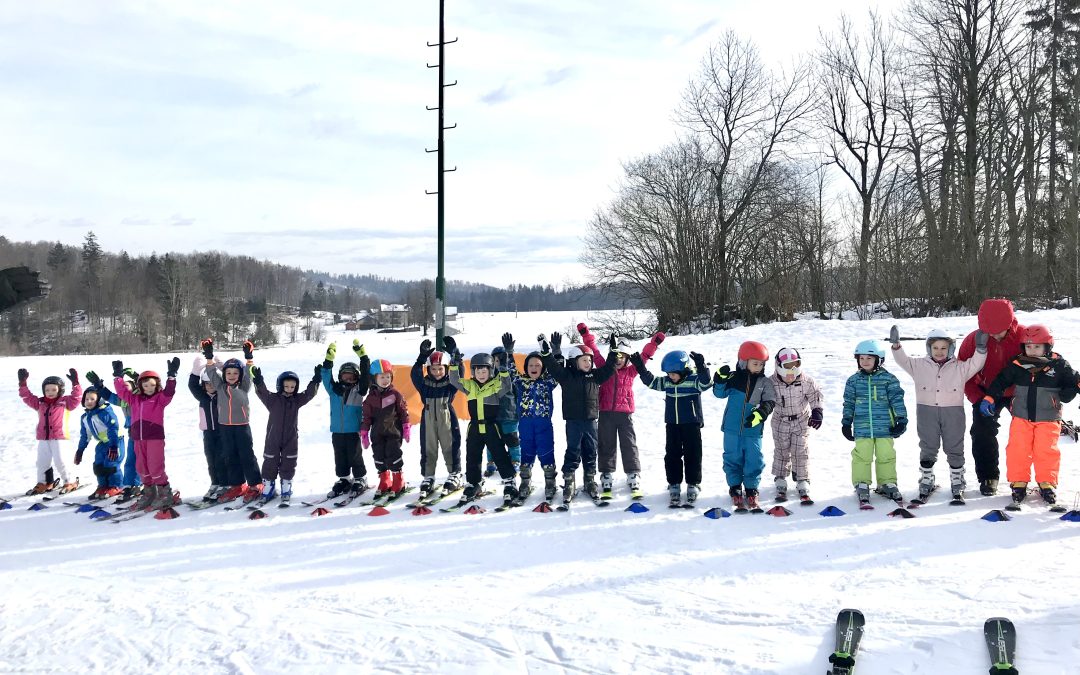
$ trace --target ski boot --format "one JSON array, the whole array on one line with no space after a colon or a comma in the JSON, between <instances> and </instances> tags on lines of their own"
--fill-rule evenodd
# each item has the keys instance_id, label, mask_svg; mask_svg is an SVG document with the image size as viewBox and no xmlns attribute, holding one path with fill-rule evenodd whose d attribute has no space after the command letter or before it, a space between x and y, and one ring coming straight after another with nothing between
<instances>
[{"instance_id":1,"label":"ski boot","mask_svg":"<svg viewBox=\"0 0 1080 675\"><path fill-rule=\"evenodd\" d=\"M243 494L242 498L244 504L248 504L259 498L263 490L263 483L259 483L254 485L248 485Z\"/></svg>"},{"instance_id":2,"label":"ski boot","mask_svg":"<svg viewBox=\"0 0 1080 675\"><path fill-rule=\"evenodd\" d=\"M115 502L115 504L122 504L137 498L135 491L137 486L126 486L122 488L120 496Z\"/></svg>"},{"instance_id":3,"label":"ski boot","mask_svg":"<svg viewBox=\"0 0 1080 675\"><path fill-rule=\"evenodd\" d=\"M518 489L519 495L528 495L531 491L531 483L532 465L522 465L519 472L520 478L520 483Z\"/></svg>"},{"instance_id":4,"label":"ski boot","mask_svg":"<svg viewBox=\"0 0 1080 675\"><path fill-rule=\"evenodd\" d=\"M450 472L442 488L445 493L450 493L462 488L463 482L461 472Z\"/></svg>"},{"instance_id":5,"label":"ski boot","mask_svg":"<svg viewBox=\"0 0 1080 675\"><path fill-rule=\"evenodd\" d=\"M39 482L33 487L25 493L25 496L31 496L43 494L47 492L52 489L48 483L43 482Z\"/></svg>"},{"instance_id":6,"label":"ski boot","mask_svg":"<svg viewBox=\"0 0 1080 675\"><path fill-rule=\"evenodd\" d=\"M391 491L392 477L390 471L385 470L379 473L379 482L376 489L375 499L378 499L384 496Z\"/></svg>"},{"instance_id":7,"label":"ski boot","mask_svg":"<svg viewBox=\"0 0 1080 675\"><path fill-rule=\"evenodd\" d=\"M741 485L729 487L729 494L732 499L733 508L736 513L746 513L747 511L746 505Z\"/></svg>"},{"instance_id":8,"label":"ski boot","mask_svg":"<svg viewBox=\"0 0 1080 675\"><path fill-rule=\"evenodd\" d=\"M1027 482L1013 482L1011 485L1011 494L1012 502L1005 508L1008 510L1015 511L1019 511L1022 503L1025 499L1027 494Z\"/></svg>"},{"instance_id":9,"label":"ski boot","mask_svg":"<svg viewBox=\"0 0 1080 675\"><path fill-rule=\"evenodd\" d=\"M786 478L781 476L782 477L776 477L774 482L776 494L775 498L776 502L782 502L787 501L788 484Z\"/></svg>"},{"instance_id":10,"label":"ski boot","mask_svg":"<svg viewBox=\"0 0 1080 675\"><path fill-rule=\"evenodd\" d=\"M59 494L63 495L74 491L78 489L80 485L79 481L77 478L73 481L67 482L63 484L59 491Z\"/></svg>"},{"instance_id":11,"label":"ski boot","mask_svg":"<svg viewBox=\"0 0 1080 675\"><path fill-rule=\"evenodd\" d=\"M562 489L564 502L568 502L571 501L576 491L576 479L574 473L565 473L563 476L564 481Z\"/></svg>"},{"instance_id":12,"label":"ski boot","mask_svg":"<svg viewBox=\"0 0 1080 675\"><path fill-rule=\"evenodd\" d=\"M497 472L497 468L494 462L489 461L483 473L483 477L488 478L492 477Z\"/></svg>"},{"instance_id":13,"label":"ski boot","mask_svg":"<svg viewBox=\"0 0 1080 675\"><path fill-rule=\"evenodd\" d=\"M247 488L246 484L242 484L238 485L225 487L218 497L219 502L223 503L235 500L243 496Z\"/></svg>"},{"instance_id":14,"label":"ski boot","mask_svg":"<svg viewBox=\"0 0 1080 675\"><path fill-rule=\"evenodd\" d=\"M903 499L902 494L895 483L886 483L879 486L876 490L877 493L902 505Z\"/></svg>"},{"instance_id":15,"label":"ski boot","mask_svg":"<svg viewBox=\"0 0 1080 675\"><path fill-rule=\"evenodd\" d=\"M984 496L993 496L997 494L998 490L998 479L988 479L980 481L980 493Z\"/></svg>"},{"instance_id":16,"label":"ski boot","mask_svg":"<svg viewBox=\"0 0 1080 675\"><path fill-rule=\"evenodd\" d=\"M151 510L159 510L169 508L174 505L174 493L169 483L162 485L156 486L154 499L151 505Z\"/></svg>"},{"instance_id":17,"label":"ski boot","mask_svg":"<svg viewBox=\"0 0 1080 675\"><path fill-rule=\"evenodd\" d=\"M104 489L104 493L103 499L108 499L119 496L123 494L123 490L118 487L109 487Z\"/></svg>"},{"instance_id":18,"label":"ski boot","mask_svg":"<svg viewBox=\"0 0 1080 675\"><path fill-rule=\"evenodd\" d=\"M1043 482L1039 484L1039 493L1044 502L1049 506L1051 511L1063 510L1062 507L1057 506L1056 496L1054 488L1054 484L1047 482Z\"/></svg>"},{"instance_id":19,"label":"ski boot","mask_svg":"<svg viewBox=\"0 0 1080 675\"><path fill-rule=\"evenodd\" d=\"M276 494L276 480L271 480L269 481L264 481L262 490L260 494L260 500L265 501L271 500Z\"/></svg>"},{"instance_id":20,"label":"ski boot","mask_svg":"<svg viewBox=\"0 0 1080 675\"><path fill-rule=\"evenodd\" d=\"M640 478L638 473L634 472L630 473L627 473L626 482L631 494L631 500L639 500L643 498L643 494L640 488Z\"/></svg>"},{"instance_id":21,"label":"ski boot","mask_svg":"<svg viewBox=\"0 0 1080 675\"><path fill-rule=\"evenodd\" d=\"M433 476L427 476L429 477L424 477L420 485L418 493L418 501L426 499L431 496L435 489L435 480Z\"/></svg>"},{"instance_id":22,"label":"ski boot","mask_svg":"<svg viewBox=\"0 0 1080 675\"><path fill-rule=\"evenodd\" d=\"M813 500L810 498L809 491L809 482L806 478L802 480L798 480L796 486L799 496L801 505L809 505L813 504Z\"/></svg>"},{"instance_id":23,"label":"ski boot","mask_svg":"<svg viewBox=\"0 0 1080 675\"><path fill-rule=\"evenodd\" d=\"M696 502L700 491L700 486L696 484L691 484L687 486L685 503L683 505L684 508L692 508Z\"/></svg>"},{"instance_id":24,"label":"ski boot","mask_svg":"<svg viewBox=\"0 0 1080 675\"><path fill-rule=\"evenodd\" d=\"M966 483L964 473L964 467L950 468L950 483L952 495L952 500L949 504L956 505L961 505L965 503L964 492L966 488Z\"/></svg>"},{"instance_id":25,"label":"ski boot","mask_svg":"<svg viewBox=\"0 0 1080 675\"><path fill-rule=\"evenodd\" d=\"M519 492L515 484L517 480L513 477L503 479L503 502L504 506L509 506L518 496Z\"/></svg>"},{"instance_id":26,"label":"ski boot","mask_svg":"<svg viewBox=\"0 0 1080 675\"><path fill-rule=\"evenodd\" d=\"M753 488L748 488L745 490L746 506L751 513L762 513L763 509L759 506L758 499L758 490Z\"/></svg>"},{"instance_id":27,"label":"ski boot","mask_svg":"<svg viewBox=\"0 0 1080 675\"><path fill-rule=\"evenodd\" d=\"M668 486L669 498L669 508L681 508L681 484L671 484Z\"/></svg>"},{"instance_id":28,"label":"ski boot","mask_svg":"<svg viewBox=\"0 0 1080 675\"><path fill-rule=\"evenodd\" d=\"M483 482L482 479L479 485L473 485L466 482L460 502L461 503L466 503L471 502L477 499L477 495L482 491Z\"/></svg>"},{"instance_id":29,"label":"ski boot","mask_svg":"<svg viewBox=\"0 0 1080 675\"><path fill-rule=\"evenodd\" d=\"M292 481L285 478L281 479L280 505L287 505L290 503L292 494Z\"/></svg>"},{"instance_id":30,"label":"ski boot","mask_svg":"<svg viewBox=\"0 0 1080 675\"><path fill-rule=\"evenodd\" d=\"M212 484L205 495L203 496L201 501L206 502L212 502L216 501L218 496L222 490L222 487L215 484Z\"/></svg>"},{"instance_id":31,"label":"ski boot","mask_svg":"<svg viewBox=\"0 0 1080 675\"><path fill-rule=\"evenodd\" d=\"M545 501L550 502L554 499L558 490L556 482L557 474L557 470L555 465L542 465L545 481Z\"/></svg>"},{"instance_id":32,"label":"ski boot","mask_svg":"<svg viewBox=\"0 0 1080 675\"><path fill-rule=\"evenodd\" d=\"M917 499L912 502L922 504L926 502L936 487L936 479L932 467L921 467L921 475L918 484L919 493Z\"/></svg>"},{"instance_id":33,"label":"ski boot","mask_svg":"<svg viewBox=\"0 0 1080 675\"><path fill-rule=\"evenodd\" d=\"M329 499L336 498L350 491L352 483L350 481L348 477L340 477L333 485L331 489L326 496Z\"/></svg>"},{"instance_id":34,"label":"ski boot","mask_svg":"<svg viewBox=\"0 0 1080 675\"><path fill-rule=\"evenodd\" d=\"M613 498L613 477L611 472L603 472L601 475L601 498L605 500L609 500Z\"/></svg>"},{"instance_id":35,"label":"ski boot","mask_svg":"<svg viewBox=\"0 0 1080 675\"><path fill-rule=\"evenodd\" d=\"M98 486L94 491L87 499L87 500L91 502L95 501L99 501L105 498L105 492L106 488L103 486Z\"/></svg>"},{"instance_id":36,"label":"ski boot","mask_svg":"<svg viewBox=\"0 0 1080 675\"><path fill-rule=\"evenodd\" d=\"M391 473L391 480L390 491L396 496L402 495L406 488L406 483L402 471L395 471Z\"/></svg>"},{"instance_id":37,"label":"ski boot","mask_svg":"<svg viewBox=\"0 0 1080 675\"><path fill-rule=\"evenodd\" d=\"M135 510L150 510L156 500L158 487L159 486L145 485L134 507Z\"/></svg>"},{"instance_id":38,"label":"ski boot","mask_svg":"<svg viewBox=\"0 0 1080 675\"><path fill-rule=\"evenodd\" d=\"M594 500L599 499L599 490L595 480L595 468L586 468L584 471L584 477L582 489L588 494L590 498Z\"/></svg>"},{"instance_id":39,"label":"ski boot","mask_svg":"<svg viewBox=\"0 0 1080 675\"><path fill-rule=\"evenodd\" d=\"M859 504L860 509L867 510L874 508L870 502L870 490L868 484L864 483L859 483L855 485L855 489Z\"/></svg>"}]
</instances>

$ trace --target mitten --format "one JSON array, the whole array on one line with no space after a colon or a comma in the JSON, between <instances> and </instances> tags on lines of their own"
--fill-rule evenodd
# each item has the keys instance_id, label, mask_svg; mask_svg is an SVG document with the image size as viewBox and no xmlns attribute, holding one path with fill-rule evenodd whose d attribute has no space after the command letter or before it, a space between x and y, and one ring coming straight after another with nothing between
<instances>
[{"instance_id":1,"label":"mitten","mask_svg":"<svg viewBox=\"0 0 1080 675\"><path fill-rule=\"evenodd\" d=\"M420 345L417 362L423 364L435 350L432 346L431 340L425 338Z\"/></svg>"},{"instance_id":2,"label":"mitten","mask_svg":"<svg viewBox=\"0 0 1080 675\"><path fill-rule=\"evenodd\" d=\"M361 430L360 434L362 447L364 449L368 449L370 446L370 441L369 432L366 430Z\"/></svg>"},{"instance_id":3,"label":"mitten","mask_svg":"<svg viewBox=\"0 0 1080 675\"><path fill-rule=\"evenodd\" d=\"M993 417L996 412L996 405L991 397L987 396L980 403L978 408L981 415L988 417Z\"/></svg>"},{"instance_id":4,"label":"mitten","mask_svg":"<svg viewBox=\"0 0 1080 675\"><path fill-rule=\"evenodd\" d=\"M659 331L652 336L652 341L658 346L663 342L666 337L664 333Z\"/></svg>"},{"instance_id":5,"label":"mitten","mask_svg":"<svg viewBox=\"0 0 1080 675\"><path fill-rule=\"evenodd\" d=\"M257 385L263 384L264 380L262 375L261 368L254 366L251 368L252 382Z\"/></svg>"},{"instance_id":6,"label":"mitten","mask_svg":"<svg viewBox=\"0 0 1080 675\"><path fill-rule=\"evenodd\" d=\"M732 377L730 366L724 365L719 368L714 375L713 380L714 384L722 384Z\"/></svg>"},{"instance_id":7,"label":"mitten","mask_svg":"<svg viewBox=\"0 0 1080 675\"><path fill-rule=\"evenodd\" d=\"M890 330L889 340L891 343L893 349L898 349L900 345L899 330L897 325L893 325Z\"/></svg>"},{"instance_id":8,"label":"mitten","mask_svg":"<svg viewBox=\"0 0 1080 675\"><path fill-rule=\"evenodd\" d=\"M74 384L79 384L79 380L77 371L73 368L69 369L67 377Z\"/></svg>"},{"instance_id":9,"label":"mitten","mask_svg":"<svg viewBox=\"0 0 1080 675\"><path fill-rule=\"evenodd\" d=\"M694 363L696 368L699 372L702 371L706 370L705 356L701 354L696 352L690 352L689 356Z\"/></svg>"},{"instance_id":10,"label":"mitten","mask_svg":"<svg viewBox=\"0 0 1080 675\"><path fill-rule=\"evenodd\" d=\"M823 412L821 408L813 408L808 422L808 426L816 430L821 428L823 417Z\"/></svg>"},{"instance_id":11,"label":"mitten","mask_svg":"<svg viewBox=\"0 0 1080 675\"><path fill-rule=\"evenodd\" d=\"M118 377L122 377L123 373L123 362L120 360L115 360L112 362L113 370L113 374L112 372L114 378Z\"/></svg>"},{"instance_id":12,"label":"mitten","mask_svg":"<svg viewBox=\"0 0 1080 675\"><path fill-rule=\"evenodd\" d=\"M28 370L24 369L18 369L18 380L20 385L25 384L28 378L29 374Z\"/></svg>"},{"instance_id":13,"label":"mitten","mask_svg":"<svg viewBox=\"0 0 1080 675\"><path fill-rule=\"evenodd\" d=\"M748 428L752 428L760 425L765 418L764 414L757 408L754 408L749 416L747 416L744 422L744 426Z\"/></svg>"},{"instance_id":14,"label":"mitten","mask_svg":"<svg viewBox=\"0 0 1080 675\"><path fill-rule=\"evenodd\" d=\"M984 354L988 351L987 350L989 335L981 330L976 331L975 344L976 352Z\"/></svg>"},{"instance_id":15,"label":"mitten","mask_svg":"<svg viewBox=\"0 0 1080 675\"><path fill-rule=\"evenodd\" d=\"M898 418L892 426L890 426L890 435L894 438L899 438L906 431L908 422L906 418Z\"/></svg>"},{"instance_id":16,"label":"mitten","mask_svg":"<svg viewBox=\"0 0 1080 675\"><path fill-rule=\"evenodd\" d=\"M211 338L207 338L200 341L200 347L202 351L204 358L208 361L213 360L213 341Z\"/></svg>"},{"instance_id":17,"label":"mitten","mask_svg":"<svg viewBox=\"0 0 1080 675\"><path fill-rule=\"evenodd\" d=\"M358 358L364 358L367 354L364 345L359 342L359 340L354 338L352 346L353 350L356 354Z\"/></svg>"},{"instance_id":18,"label":"mitten","mask_svg":"<svg viewBox=\"0 0 1080 675\"><path fill-rule=\"evenodd\" d=\"M402 426L402 436L405 443L409 443L411 439L411 424L408 422L404 422Z\"/></svg>"},{"instance_id":19,"label":"mitten","mask_svg":"<svg viewBox=\"0 0 1080 675\"><path fill-rule=\"evenodd\" d=\"M589 334L589 330L585 323L579 323L576 327L579 334L583 337Z\"/></svg>"},{"instance_id":20,"label":"mitten","mask_svg":"<svg viewBox=\"0 0 1080 675\"><path fill-rule=\"evenodd\" d=\"M854 441L855 439L852 431L852 427L850 423L842 424L842 433L845 438L849 441Z\"/></svg>"},{"instance_id":21,"label":"mitten","mask_svg":"<svg viewBox=\"0 0 1080 675\"><path fill-rule=\"evenodd\" d=\"M328 347L325 354L325 360L332 363L335 359L336 355L336 343L331 343Z\"/></svg>"},{"instance_id":22,"label":"mitten","mask_svg":"<svg viewBox=\"0 0 1080 675\"><path fill-rule=\"evenodd\" d=\"M78 449L75 454L74 463L76 465L80 465L83 458L84 449Z\"/></svg>"}]
</instances>

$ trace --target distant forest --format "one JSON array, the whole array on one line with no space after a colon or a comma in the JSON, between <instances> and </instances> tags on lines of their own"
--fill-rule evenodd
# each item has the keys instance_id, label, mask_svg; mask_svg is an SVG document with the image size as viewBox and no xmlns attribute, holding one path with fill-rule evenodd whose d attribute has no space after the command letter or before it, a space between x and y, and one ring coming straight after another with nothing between
<instances>
[{"instance_id":1,"label":"distant forest","mask_svg":"<svg viewBox=\"0 0 1080 675\"><path fill-rule=\"evenodd\" d=\"M348 316L389 302L432 308L433 280L404 281L369 275L331 275L239 256L216 253L134 255L103 251L94 232L88 232L81 246L67 246L58 242L14 242L0 235L0 267L24 265L40 271L53 287L47 300L0 316L0 354L117 353L168 351L195 345L200 337L211 336L228 345L253 335L258 345L276 342L273 326L288 317L305 317L318 310ZM625 304L617 292L604 294L592 289L517 285L502 289L481 284L447 281L447 304L463 311L518 311L622 308ZM292 340L302 331L316 339L321 330L309 321L288 335ZM415 316L416 323L426 322L426 317Z\"/></svg>"}]
</instances>

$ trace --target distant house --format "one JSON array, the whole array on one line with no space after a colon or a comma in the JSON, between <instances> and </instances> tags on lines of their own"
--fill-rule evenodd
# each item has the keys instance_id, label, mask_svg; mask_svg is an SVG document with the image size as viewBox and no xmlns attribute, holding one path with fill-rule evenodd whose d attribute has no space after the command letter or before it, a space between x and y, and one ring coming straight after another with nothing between
<instances>
[{"instance_id":1,"label":"distant house","mask_svg":"<svg viewBox=\"0 0 1080 675\"><path fill-rule=\"evenodd\" d=\"M445 321L456 321L458 313L458 308L455 306L445 306Z\"/></svg>"},{"instance_id":2,"label":"distant house","mask_svg":"<svg viewBox=\"0 0 1080 675\"><path fill-rule=\"evenodd\" d=\"M377 322L377 328L402 328L406 326L408 322L409 309L407 305L399 304L384 304L379 307Z\"/></svg>"},{"instance_id":3,"label":"distant house","mask_svg":"<svg viewBox=\"0 0 1080 675\"><path fill-rule=\"evenodd\" d=\"M374 312L362 311L346 322L345 331L370 330L378 327L378 322Z\"/></svg>"}]
</instances>

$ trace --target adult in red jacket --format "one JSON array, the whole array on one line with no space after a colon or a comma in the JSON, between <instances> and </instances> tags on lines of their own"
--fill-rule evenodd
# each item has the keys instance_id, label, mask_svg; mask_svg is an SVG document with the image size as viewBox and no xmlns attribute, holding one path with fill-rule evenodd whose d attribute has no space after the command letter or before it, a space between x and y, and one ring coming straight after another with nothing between
<instances>
[{"instance_id":1,"label":"adult in red jacket","mask_svg":"<svg viewBox=\"0 0 1080 675\"><path fill-rule=\"evenodd\" d=\"M982 495L996 495L1000 473L999 466L999 446L997 438L1000 411L1008 407L1012 400L1013 388L1007 389L1001 403L992 417L981 415L978 409L979 404L986 395L991 384L1003 368L1022 351L1021 338L1024 327L1018 324L1011 301L1003 298L993 298L982 301L978 313L978 328L989 335L985 366L965 383L965 395L972 404L973 413L970 434L972 441L972 453ZM963 341L958 352L958 360L964 361L972 357L975 352L975 332L971 332Z\"/></svg>"}]
</instances>

